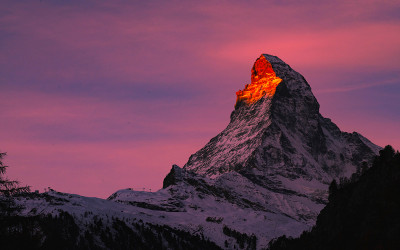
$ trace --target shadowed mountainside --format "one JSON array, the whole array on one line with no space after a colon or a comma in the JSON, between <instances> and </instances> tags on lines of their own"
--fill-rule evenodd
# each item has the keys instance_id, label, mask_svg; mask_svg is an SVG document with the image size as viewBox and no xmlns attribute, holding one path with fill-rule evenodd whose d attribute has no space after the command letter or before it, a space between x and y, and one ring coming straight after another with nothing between
<instances>
[{"instance_id":1,"label":"shadowed mountainside","mask_svg":"<svg viewBox=\"0 0 400 250\"><path fill-rule=\"evenodd\" d=\"M268 250L331 249L399 249L400 243L400 152L394 152L392 147L386 146L374 160L371 168L360 172L360 174L354 174L351 179L342 180L338 187L335 181L331 183L330 188L329 202L319 215L316 224L310 232L306 231L298 238L294 238L283 236L271 241Z\"/></svg>"},{"instance_id":2,"label":"shadowed mountainside","mask_svg":"<svg viewBox=\"0 0 400 250\"><path fill-rule=\"evenodd\" d=\"M50 239L53 231L47 229L48 225L61 224L72 219L70 230L78 230L78 244L89 245L100 249L109 247L108 242L123 241L121 248L134 246L158 247L178 249L199 246L227 248L261 249L267 247L270 240L283 235L296 236L314 224L318 214L327 202L329 184L331 180L350 176L363 161L369 162L378 152L380 148L358 133L343 132L329 119L319 114L319 104L305 78L276 56L262 54L255 62L251 71L251 83L237 93L237 101L226 128L190 158L183 168L174 165L164 181L163 188L155 192L148 192L125 189L119 190L110 196L107 200L57 192L52 190L42 194L33 194L15 197L15 204L22 208L15 216L25 217L14 226L9 227L18 235L18 228L37 228L38 243ZM93 236L93 242L85 242L86 234ZM64 235L63 231L54 230L58 235ZM71 216L58 221L66 213ZM48 222L41 225L41 219ZM141 237L146 241L137 241Z\"/></svg>"}]
</instances>

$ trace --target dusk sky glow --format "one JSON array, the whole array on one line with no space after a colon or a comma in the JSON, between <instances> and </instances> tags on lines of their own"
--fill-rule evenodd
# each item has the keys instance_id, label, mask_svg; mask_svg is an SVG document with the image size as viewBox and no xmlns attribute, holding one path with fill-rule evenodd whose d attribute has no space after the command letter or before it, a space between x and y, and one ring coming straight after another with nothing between
<instances>
[{"instance_id":1,"label":"dusk sky glow","mask_svg":"<svg viewBox=\"0 0 400 250\"><path fill-rule=\"evenodd\" d=\"M2 0L0 6L0 151L8 153L5 162L9 167L8 176L41 191L49 186L58 191L105 198L119 189L131 187L138 190L156 190L162 187L162 181L174 163L183 167L189 157L225 128L236 101L236 92L250 82L251 68L255 60L263 53L276 55L305 77L319 102L322 115L329 118L345 132L357 131L381 147L389 144L400 150L400 1L152 1L22 1Z\"/></svg>"}]
</instances>

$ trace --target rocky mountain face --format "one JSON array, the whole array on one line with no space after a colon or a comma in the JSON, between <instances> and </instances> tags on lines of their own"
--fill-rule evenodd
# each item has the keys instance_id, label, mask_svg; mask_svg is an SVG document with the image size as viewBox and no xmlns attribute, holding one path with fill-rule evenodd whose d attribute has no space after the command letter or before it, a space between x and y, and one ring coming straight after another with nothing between
<instances>
[{"instance_id":1,"label":"rocky mountain face","mask_svg":"<svg viewBox=\"0 0 400 250\"><path fill-rule=\"evenodd\" d=\"M200 209L200 214L221 217L227 225L241 232L258 236L260 247L274 235L297 234L301 228L305 229L314 223L317 215L326 202L328 185L334 179L349 176L364 161L368 161L374 157L380 148L359 134L342 132L336 125L319 113L319 105L305 78L277 57L264 54L257 59L252 69L251 83L242 91L237 91L237 102L227 128L211 140L207 145L192 156L182 169L175 165L165 179L163 187L169 193L171 202L161 202L154 199L147 199L148 203L162 205L166 208L173 204L179 204L174 210L189 211L193 206ZM226 203L232 206L232 224L226 220L224 210L218 210L219 203ZM265 219L257 219L257 222L250 220L234 224L235 220L246 219L246 209ZM115 199L122 201L133 198L123 198L117 191ZM205 206L203 197L208 197L211 201ZM276 228L276 223L285 224L285 228ZM213 203L215 198L219 199L217 203ZM261 220L263 229L258 224Z\"/></svg>"},{"instance_id":2,"label":"rocky mountain face","mask_svg":"<svg viewBox=\"0 0 400 250\"><path fill-rule=\"evenodd\" d=\"M231 120L227 128L209 142L206 146L190 157L188 163L183 167L187 170L213 178L217 177L226 172L235 171L243 175L252 178L264 176L270 180L280 176L292 180L300 178L315 179L326 184L334 178L347 175L355 170L355 166L364 160L368 160L377 153L378 147L359 134L341 132L337 126L319 113L319 105L304 77L298 73L277 57L264 54L257 59L252 71L252 79L256 78L257 72L254 68L261 61L270 63L266 68L272 67L278 79L283 79L277 86L271 81L276 90L271 94L264 93L263 97L250 104L242 99L242 91L238 91L238 101L235 109L231 115ZM253 80L251 84L247 86L245 90L258 83ZM264 185L269 182L260 180L259 184ZM264 90L260 89L255 95Z\"/></svg>"},{"instance_id":3,"label":"rocky mountain face","mask_svg":"<svg viewBox=\"0 0 400 250\"><path fill-rule=\"evenodd\" d=\"M182 168L174 165L164 180L162 189L156 192L144 192L127 189L118 191L105 200L75 196L63 196L63 201L51 206L48 200L39 202L22 198L18 201L26 207L21 214L28 215L46 205L41 211L48 213L55 213L60 210L70 212L77 220L78 226L84 225L87 219L82 214L88 211L102 218L111 216L129 221L135 220L154 225L166 226L204 238L226 249L240 248L259 249L266 247L270 239L283 235L296 236L313 225L319 212L327 202L328 185L332 180L351 175L363 161L370 161L378 152L380 148L356 132L350 133L343 132L329 119L323 117L319 112L319 105L304 77L278 58L264 53L256 61L252 69L251 83L246 85L245 89L237 92L237 101L228 126L204 147L194 154ZM61 194L51 193L47 195L58 198Z\"/></svg>"}]
</instances>

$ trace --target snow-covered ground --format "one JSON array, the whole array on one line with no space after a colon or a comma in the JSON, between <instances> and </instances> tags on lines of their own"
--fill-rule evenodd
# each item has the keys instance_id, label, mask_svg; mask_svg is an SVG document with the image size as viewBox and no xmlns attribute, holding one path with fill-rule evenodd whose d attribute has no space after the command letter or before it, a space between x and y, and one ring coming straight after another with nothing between
<instances>
[{"instance_id":1,"label":"snow-covered ground","mask_svg":"<svg viewBox=\"0 0 400 250\"><path fill-rule=\"evenodd\" d=\"M164 189L154 192L145 192L126 189L117 191L106 200L61 193L53 191L30 198L21 196L18 202L26 207L20 213L27 216L38 214L57 214L61 210L72 214L83 231L94 216L108 221L112 218L120 218L126 221L140 221L157 225L165 225L203 236L224 248L232 249L238 242L223 230L227 228L249 236L253 235L257 236L257 249L265 248L271 239L283 235L296 236L313 225L319 212L326 202L328 185L334 179L351 175L362 161L370 159L381 149L357 133L344 133L333 123L319 114L319 105L312 93L310 87L304 78L277 57L264 55L271 63L276 75L282 79L273 97L265 96L253 104L239 106L233 111L229 125L203 148L191 156L187 164L182 169L174 165Z\"/></svg>"}]
</instances>

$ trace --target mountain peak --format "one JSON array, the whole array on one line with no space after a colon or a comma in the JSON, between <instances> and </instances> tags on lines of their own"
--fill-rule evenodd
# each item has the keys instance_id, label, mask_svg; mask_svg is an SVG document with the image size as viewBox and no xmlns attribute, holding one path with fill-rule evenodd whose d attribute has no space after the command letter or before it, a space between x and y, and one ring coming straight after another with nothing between
<instances>
[{"instance_id":1,"label":"mountain peak","mask_svg":"<svg viewBox=\"0 0 400 250\"><path fill-rule=\"evenodd\" d=\"M248 105L256 102L264 96L272 97L275 93L277 85L283 80L276 76L271 64L265 57L269 55L262 54L255 62L252 68L251 73L251 83L246 85L244 89L236 92L237 98L236 102L235 107L237 107L242 103L248 104Z\"/></svg>"},{"instance_id":2,"label":"mountain peak","mask_svg":"<svg viewBox=\"0 0 400 250\"><path fill-rule=\"evenodd\" d=\"M266 178L267 172L274 172L276 176L292 179L316 179L325 185L335 178L349 175L362 160L367 160L375 155L380 148L362 137L343 132L333 123L319 114L319 104L312 92L311 88L306 79L278 57L262 53L256 60L252 68L251 84L246 85L245 89L237 92L237 101L228 126L201 149L190 157L183 169L213 178L217 178L222 175L233 171L244 175L260 177L260 182L266 184L261 179Z\"/></svg>"}]
</instances>

